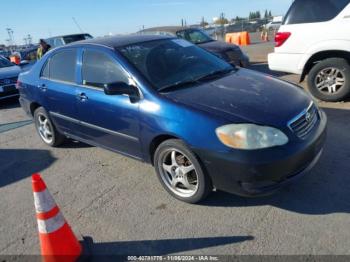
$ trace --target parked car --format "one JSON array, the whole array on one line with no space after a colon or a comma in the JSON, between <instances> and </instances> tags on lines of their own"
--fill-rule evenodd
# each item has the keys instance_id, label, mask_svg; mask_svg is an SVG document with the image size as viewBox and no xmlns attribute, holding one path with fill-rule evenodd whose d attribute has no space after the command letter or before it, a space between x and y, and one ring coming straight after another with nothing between
<instances>
[{"instance_id":1,"label":"parked car","mask_svg":"<svg viewBox=\"0 0 350 262\"><path fill-rule=\"evenodd\" d=\"M33 117L38 134L44 143L50 146L59 146L68 137L120 153L153 164L162 185L171 195L186 202L195 203L205 198L214 188L246 196L252 196L270 193L298 178L315 165L322 152L326 134L326 116L303 90L294 85L254 71L234 67L210 53L185 40L166 36L135 35L131 36L104 38L84 41L51 50L35 64L30 72L22 73L19 78L20 102L24 110Z\"/></svg>"},{"instance_id":2,"label":"parked car","mask_svg":"<svg viewBox=\"0 0 350 262\"><path fill-rule=\"evenodd\" d=\"M18 96L18 91L16 88L16 84L18 76L21 72L21 68L18 66L10 62L9 60L2 56L0 56L0 101L8 98Z\"/></svg>"},{"instance_id":3,"label":"parked car","mask_svg":"<svg viewBox=\"0 0 350 262\"><path fill-rule=\"evenodd\" d=\"M324 0L320 1L316 0L295 0L290 8L276 37L276 47L274 53L269 54L268 60L270 69L278 71L293 73L301 75L300 81L303 81L308 74L308 86L311 93L316 98L327 101L339 101L344 99L349 96L350 90L350 0Z\"/></svg>"},{"instance_id":4,"label":"parked car","mask_svg":"<svg viewBox=\"0 0 350 262\"><path fill-rule=\"evenodd\" d=\"M265 26L266 29L270 31L278 31L282 24L282 22L276 21L272 21L268 23Z\"/></svg>"},{"instance_id":5,"label":"parked car","mask_svg":"<svg viewBox=\"0 0 350 262\"><path fill-rule=\"evenodd\" d=\"M89 34L85 33L83 34L75 34L58 36L52 37L45 39L46 43L47 43L53 48L65 45L78 41L86 40L88 39L92 39L93 37Z\"/></svg>"},{"instance_id":6,"label":"parked car","mask_svg":"<svg viewBox=\"0 0 350 262\"><path fill-rule=\"evenodd\" d=\"M226 43L221 41L217 41L212 38L203 31L199 29L195 28L171 27L158 27L156 28L152 28L141 31L142 34L149 34L168 35L175 36L179 37L199 46L212 53L231 64L233 64L237 66L246 67L249 65L249 57L243 53L239 46L232 44Z\"/></svg>"}]
</instances>

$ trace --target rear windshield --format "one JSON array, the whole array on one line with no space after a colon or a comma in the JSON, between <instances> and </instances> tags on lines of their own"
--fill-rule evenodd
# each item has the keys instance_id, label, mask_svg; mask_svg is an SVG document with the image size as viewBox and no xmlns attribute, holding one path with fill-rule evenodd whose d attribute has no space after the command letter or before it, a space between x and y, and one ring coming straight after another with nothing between
<instances>
[{"instance_id":1,"label":"rear windshield","mask_svg":"<svg viewBox=\"0 0 350 262\"><path fill-rule=\"evenodd\" d=\"M75 35L65 36L63 37L65 44L69 44L70 43L79 41L84 40L91 39L92 37L91 35L87 34L82 34L80 35Z\"/></svg>"},{"instance_id":2,"label":"rear windshield","mask_svg":"<svg viewBox=\"0 0 350 262\"><path fill-rule=\"evenodd\" d=\"M328 21L336 17L350 2L350 0L295 0L292 5L287 14L284 20L283 24L287 25L290 24L312 23L319 22L323 22Z\"/></svg>"}]
</instances>

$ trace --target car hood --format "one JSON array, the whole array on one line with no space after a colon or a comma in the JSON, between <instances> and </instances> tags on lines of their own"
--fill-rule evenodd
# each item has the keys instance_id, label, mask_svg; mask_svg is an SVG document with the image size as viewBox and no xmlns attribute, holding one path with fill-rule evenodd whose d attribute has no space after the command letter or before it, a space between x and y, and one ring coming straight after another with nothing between
<instances>
[{"instance_id":1,"label":"car hood","mask_svg":"<svg viewBox=\"0 0 350 262\"><path fill-rule=\"evenodd\" d=\"M12 67L8 67L0 68L0 79L10 78L17 77L21 72L21 68L18 66L10 66Z\"/></svg>"},{"instance_id":2,"label":"car hood","mask_svg":"<svg viewBox=\"0 0 350 262\"><path fill-rule=\"evenodd\" d=\"M188 88L186 88L164 94L169 98L184 105L207 112L226 119L235 123L239 122L243 123L245 122L279 127L286 126L289 121L309 106L312 100L301 88L287 82L280 80L268 75L245 69L240 69L220 79Z\"/></svg>"},{"instance_id":3,"label":"car hood","mask_svg":"<svg viewBox=\"0 0 350 262\"><path fill-rule=\"evenodd\" d=\"M238 46L219 41L212 41L206 43L198 44L198 46L207 50L211 52L214 52L219 53L234 49L238 49Z\"/></svg>"}]
</instances>

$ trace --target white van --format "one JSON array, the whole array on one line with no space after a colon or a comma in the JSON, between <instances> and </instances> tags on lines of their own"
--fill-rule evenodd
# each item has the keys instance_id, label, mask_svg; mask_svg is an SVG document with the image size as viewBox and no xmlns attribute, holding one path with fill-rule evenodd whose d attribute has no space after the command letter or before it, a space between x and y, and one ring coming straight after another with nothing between
<instances>
[{"instance_id":1,"label":"white van","mask_svg":"<svg viewBox=\"0 0 350 262\"><path fill-rule=\"evenodd\" d=\"M273 70L297 74L301 75L300 81L302 82L308 74L308 84L310 92L316 97L322 100L329 101L337 101L342 100L350 95L350 0L295 0L287 13L275 39L276 45L274 53L269 54L268 59L270 69Z\"/></svg>"}]
</instances>

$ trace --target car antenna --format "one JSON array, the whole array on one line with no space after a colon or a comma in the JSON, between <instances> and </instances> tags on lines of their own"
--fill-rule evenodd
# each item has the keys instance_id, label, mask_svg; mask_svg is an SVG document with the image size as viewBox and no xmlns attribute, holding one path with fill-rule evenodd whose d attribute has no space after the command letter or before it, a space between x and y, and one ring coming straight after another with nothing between
<instances>
[{"instance_id":1,"label":"car antenna","mask_svg":"<svg viewBox=\"0 0 350 262\"><path fill-rule=\"evenodd\" d=\"M75 17L72 17L72 19L73 21L80 31L82 34L84 32L76 20Z\"/></svg>"}]
</instances>

